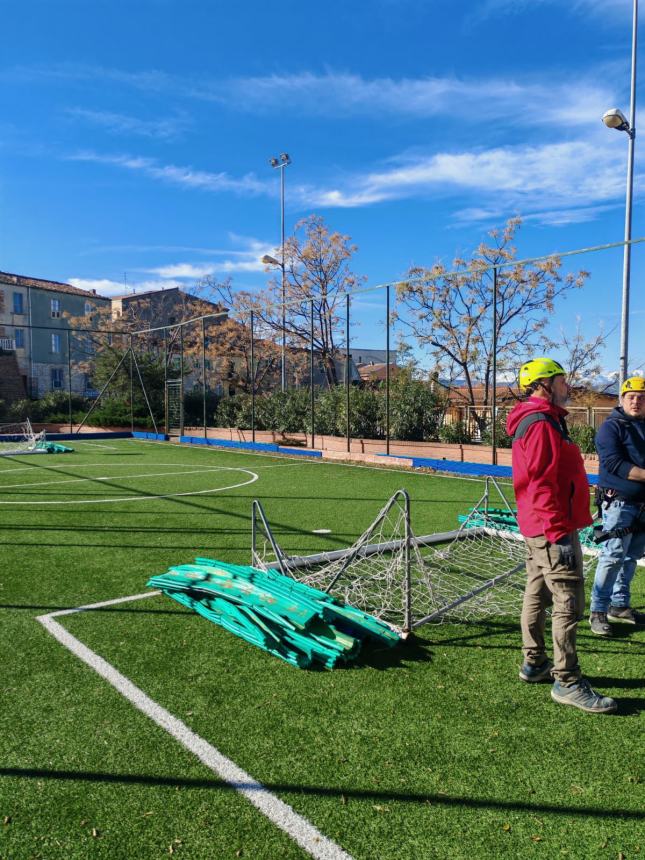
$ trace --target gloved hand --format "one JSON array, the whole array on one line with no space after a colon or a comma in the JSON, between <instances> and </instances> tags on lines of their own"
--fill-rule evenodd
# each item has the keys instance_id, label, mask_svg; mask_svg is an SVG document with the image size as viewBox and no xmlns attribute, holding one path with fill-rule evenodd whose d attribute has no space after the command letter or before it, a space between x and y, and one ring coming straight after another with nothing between
<instances>
[{"instance_id":1,"label":"gloved hand","mask_svg":"<svg viewBox=\"0 0 645 860\"><path fill-rule=\"evenodd\" d=\"M575 571L577 567L576 556L573 544L569 535L565 535L557 540L554 544L558 549L559 562L569 570L571 571Z\"/></svg>"}]
</instances>

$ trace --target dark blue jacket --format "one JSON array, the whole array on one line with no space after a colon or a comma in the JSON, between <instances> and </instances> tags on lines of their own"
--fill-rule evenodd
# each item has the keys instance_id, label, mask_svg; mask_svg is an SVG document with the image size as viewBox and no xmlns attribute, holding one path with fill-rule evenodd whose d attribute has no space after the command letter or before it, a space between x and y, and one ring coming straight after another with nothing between
<instances>
[{"instance_id":1,"label":"dark blue jacket","mask_svg":"<svg viewBox=\"0 0 645 860\"><path fill-rule=\"evenodd\" d=\"M599 486L616 490L621 498L638 503L645 502L645 482L630 480L626 477L633 465L645 469L645 420L633 418L625 414L622 408L618 407L613 410L609 417L605 420L596 434L595 443L599 458Z\"/></svg>"}]
</instances>

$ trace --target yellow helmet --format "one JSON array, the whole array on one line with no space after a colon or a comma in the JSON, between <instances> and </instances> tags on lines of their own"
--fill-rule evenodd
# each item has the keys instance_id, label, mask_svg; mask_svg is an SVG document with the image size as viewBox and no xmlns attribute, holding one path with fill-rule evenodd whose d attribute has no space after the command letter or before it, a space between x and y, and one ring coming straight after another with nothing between
<instances>
[{"instance_id":1,"label":"yellow helmet","mask_svg":"<svg viewBox=\"0 0 645 860\"><path fill-rule=\"evenodd\" d=\"M630 391L645 392L645 378L638 376L634 376L625 380L621 386L620 393L622 395Z\"/></svg>"},{"instance_id":2,"label":"yellow helmet","mask_svg":"<svg viewBox=\"0 0 645 860\"><path fill-rule=\"evenodd\" d=\"M520 388L526 389L533 385L539 379L554 377L560 375L566 375L564 368L556 361L547 357L539 357L523 364L520 369L519 378Z\"/></svg>"}]
</instances>

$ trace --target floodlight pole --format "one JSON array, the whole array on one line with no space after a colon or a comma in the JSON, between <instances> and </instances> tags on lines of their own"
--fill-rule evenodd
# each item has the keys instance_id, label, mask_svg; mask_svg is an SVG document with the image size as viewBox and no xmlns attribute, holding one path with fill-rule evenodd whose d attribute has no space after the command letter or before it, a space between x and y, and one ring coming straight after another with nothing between
<instances>
[{"instance_id":1,"label":"floodlight pole","mask_svg":"<svg viewBox=\"0 0 645 860\"><path fill-rule=\"evenodd\" d=\"M134 389L133 384L133 363L132 334L129 335L129 356L130 360L129 362L130 384L130 406L131 428L131 432L134 433L134 414L133 393Z\"/></svg>"},{"instance_id":2,"label":"floodlight pole","mask_svg":"<svg viewBox=\"0 0 645 860\"><path fill-rule=\"evenodd\" d=\"M623 246L623 270L619 382L620 388L628 375L629 296L630 290L632 206L634 153L635 143L637 46L638 0L633 0L632 46L630 99L630 116L629 121L618 108L613 108L605 112L601 120L607 127L626 132L629 138L628 149L624 239Z\"/></svg>"},{"instance_id":3,"label":"floodlight pole","mask_svg":"<svg viewBox=\"0 0 645 860\"><path fill-rule=\"evenodd\" d=\"M203 426L204 438L207 438L206 400L206 369L205 346L205 321L202 317L201 324L202 348L202 378L203 386L202 384Z\"/></svg>"},{"instance_id":4,"label":"floodlight pole","mask_svg":"<svg viewBox=\"0 0 645 860\"><path fill-rule=\"evenodd\" d=\"M270 158L269 162L272 167L280 170L281 229L281 260L280 264L281 272L281 319L282 333L281 356L281 390L284 394L286 390L286 286L285 259L285 168L292 163L290 157L286 152L282 152L278 158L274 157Z\"/></svg>"},{"instance_id":5,"label":"floodlight pole","mask_svg":"<svg viewBox=\"0 0 645 860\"><path fill-rule=\"evenodd\" d=\"M632 40L632 48L629 131L626 201L625 220L622 303L621 318L620 380L620 386L628 376L628 345L630 282L631 268L631 237L632 215L633 177L635 136L636 102L637 35L638 11L638 0L634 0L633 5Z\"/></svg>"}]
</instances>

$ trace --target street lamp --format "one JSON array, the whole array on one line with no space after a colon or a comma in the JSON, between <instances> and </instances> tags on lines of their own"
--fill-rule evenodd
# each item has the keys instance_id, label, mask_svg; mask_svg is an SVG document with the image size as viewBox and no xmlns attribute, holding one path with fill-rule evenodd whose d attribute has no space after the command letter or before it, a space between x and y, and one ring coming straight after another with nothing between
<instances>
[{"instance_id":1,"label":"street lamp","mask_svg":"<svg viewBox=\"0 0 645 860\"><path fill-rule=\"evenodd\" d=\"M638 0L633 0L632 53L630 107L630 120L626 118L619 108L607 110L601 119L607 127L626 132L629 138L628 149L626 202L625 215L623 274L619 383L621 387L628 374L629 293L630 289L631 239L634 151L635 137L636 91L637 22L638 18Z\"/></svg>"},{"instance_id":2,"label":"street lamp","mask_svg":"<svg viewBox=\"0 0 645 860\"><path fill-rule=\"evenodd\" d=\"M268 264L277 263L281 269L282 316L281 376L281 390L285 393L286 387L286 320L285 316L286 294L285 267L285 207L284 203L285 191L285 181L284 176L286 167L292 163L290 157L286 152L282 152L278 157L272 157L268 160L271 167L280 170L281 186L281 262L276 261L266 255L262 261Z\"/></svg>"}]
</instances>

